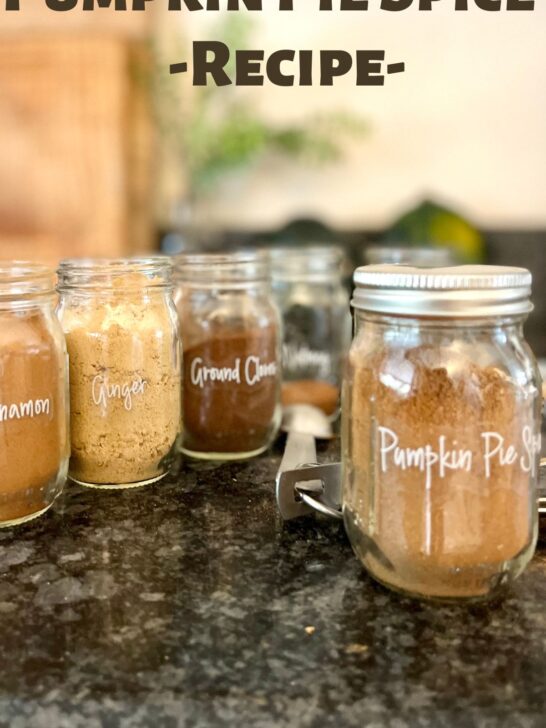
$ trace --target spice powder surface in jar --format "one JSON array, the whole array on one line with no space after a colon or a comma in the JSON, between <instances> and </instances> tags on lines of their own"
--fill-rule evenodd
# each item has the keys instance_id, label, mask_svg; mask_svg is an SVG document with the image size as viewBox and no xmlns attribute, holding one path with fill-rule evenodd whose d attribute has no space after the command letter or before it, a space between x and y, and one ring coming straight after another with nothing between
<instances>
[{"instance_id":1,"label":"spice powder surface in jar","mask_svg":"<svg viewBox=\"0 0 546 728\"><path fill-rule=\"evenodd\" d=\"M69 450L68 438L67 363L65 344L61 329L53 311L54 290L53 273L48 268L30 263L13 262L0 264L0 526L16 525L39 515L49 508L62 490L66 478Z\"/></svg>"},{"instance_id":2,"label":"spice powder surface in jar","mask_svg":"<svg viewBox=\"0 0 546 728\"><path fill-rule=\"evenodd\" d=\"M177 317L172 298L172 266L166 258L151 258L130 260L76 260L62 262L59 273L61 298L59 316L66 335L70 364L70 380L72 452L69 476L81 484L102 487L127 487L141 485L158 480L169 472L176 454L181 428L181 364Z\"/></svg>"},{"instance_id":3,"label":"spice powder surface in jar","mask_svg":"<svg viewBox=\"0 0 546 728\"><path fill-rule=\"evenodd\" d=\"M200 459L223 460L249 458L262 452L270 445L278 430L280 419L280 351L278 311L271 297L267 257L260 253L247 252L222 255L182 255L177 260L177 289L176 300L184 346L183 405L184 428L183 451L189 456Z\"/></svg>"},{"instance_id":4,"label":"spice powder surface in jar","mask_svg":"<svg viewBox=\"0 0 546 728\"><path fill-rule=\"evenodd\" d=\"M387 586L417 596L451 600L489 597L520 574L532 556L537 534L536 488L540 447L540 376L522 333L522 323L530 309L530 274L524 270L481 266L431 270L386 266L369 266L356 271L355 313L356 329L344 394L344 520L353 547L372 575Z\"/></svg>"}]
</instances>

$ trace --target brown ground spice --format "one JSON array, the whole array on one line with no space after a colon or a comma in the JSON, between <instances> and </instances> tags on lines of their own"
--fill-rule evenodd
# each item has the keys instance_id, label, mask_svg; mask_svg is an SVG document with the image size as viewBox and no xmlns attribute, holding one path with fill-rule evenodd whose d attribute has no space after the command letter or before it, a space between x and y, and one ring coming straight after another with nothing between
<instances>
[{"instance_id":1,"label":"brown ground spice","mask_svg":"<svg viewBox=\"0 0 546 728\"><path fill-rule=\"evenodd\" d=\"M282 403L284 407L299 404L306 404L319 408L327 415L333 415L339 407L339 387L326 381L318 380L293 380L284 382L282 388Z\"/></svg>"},{"instance_id":2,"label":"brown ground spice","mask_svg":"<svg viewBox=\"0 0 546 728\"><path fill-rule=\"evenodd\" d=\"M279 409L280 370L278 348L278 334L276 326L255 327L237 330L210 327L206 334L182 323L184 350L183 405L184 421L184 449L191 452L227 454L248 453L267 447L276 431Z\"/></svg>"},{"instance_id":3,"label":"brown ground spice","mask_svg":"<svg viewBox=\"0 0 546 728\"><path fill-rule=\"evenodd\" d=\"M58 475L68 456L68 443L64 361L60 358L56 343L41 312L17 314L6 312L0 315L0 521L15 520L43 510L51 501L51 487L55 488Z\"/></svg>"},{"instance_id":4,"label":"brown ground spice","mask_svg":"<svg viewBox=\"0 0 546 728\"><path fill-rule=\"evenodd\" d=\"M384 349L367 354L357 348L352 350L350 362L354 380L346 394L351 400L352 419L345 422L346 462L352 461L346 480L351 483L345 496L349 519L357 522L396 569L389 569L370 552L366 557L374 574L390 585L418 594L450 597L476 594L477 589L485 589L488 579L499 572L502 562L514 559L532 543L532 504L529 492L529 475L522 471L519 463L501 466L497 459L491 461L490 477L486 478L482 433L497 432L506 442L521 445L523 427L528 426L534 432L534 407L506 373L494 366L479 367L463 354L439 347L420 346L412 349ZM378 426L395 431L402 448L419 448L428 443L438 443L438 436L445 435L448 446L472 451L472 469L468 472L460 469L448 472L444 478L434 477L429 492L424 485L424 474L413 468L392 467L383 473L378 452Z\"/></svg>"}]
</instances>

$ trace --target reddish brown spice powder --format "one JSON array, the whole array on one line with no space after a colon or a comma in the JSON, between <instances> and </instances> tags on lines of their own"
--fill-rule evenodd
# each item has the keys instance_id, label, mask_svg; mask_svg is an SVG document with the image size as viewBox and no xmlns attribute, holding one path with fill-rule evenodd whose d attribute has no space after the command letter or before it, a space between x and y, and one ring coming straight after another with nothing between
<instances>
[{"instance_id":1,"label":"reddish brown spice powder","mask_svg":"<svg viewBox=\"0 0 546 728\"><path fill-rule=\"evenodd\" d=\"M184 450L195 453L238 454L253 453L268 446L276 432L279 416L280 369L278 361L278 335L275 325L266 327L236 330L209 330L197 344L195 340L184 348L183 402L184 422Z\"/></svg>"},{"instance_id":2,"label":"reddish brown spice powder","mask_svg":"<svg viewBox=\"0 0 546 728\"><path fill-rule=\"evenodd\" d=\"M58 482L58 477L68 458L68 444L64 365L56 343L43 314L34 312L16 315L11 312L0 313L0 521L7 522L37 513L47 507L58 493L62 484Z\"/></svg>"},{"instance_id":3,"label":"reddish brown spice powder","mask_svg":"<svg viewBox=\"0 0 546 728\"><path fill-rule=\"evenodd\" d=\"M351 353L352 384L346 390L352 417L344 422L344 439L350 471L347 475L346 504L348 529L353 527L373 540L383 557L377 558L372 548L361 557L380 581L408 592L444 597L477 596L502 570L502 563L519 559L533 541L529 474L522 471L519 462L501 465L498 458L492 460L489 478L484 470L482 433L496 432L508 443L521 443L523 428L534 430L534 409L524 397L519 386L496 366L479 366L464 357L438 348L420 346L409 350L381 350L370 353L355 347ZM414 467L390 467L387 472L382 471L378 454L378 429L381 425L395 432L403 448L419 449L426 443L437 443L440 434L460 449L471 453L472 469L448 472L443 479L435 476L430 490L423 486L423 473Z\"/></svg>"}]
</instances>

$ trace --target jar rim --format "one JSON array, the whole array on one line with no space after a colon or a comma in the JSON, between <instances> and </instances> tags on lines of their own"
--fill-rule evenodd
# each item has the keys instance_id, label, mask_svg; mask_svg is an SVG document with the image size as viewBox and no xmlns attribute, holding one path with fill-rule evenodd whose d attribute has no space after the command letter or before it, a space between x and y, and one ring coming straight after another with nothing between
<instances>
[{"instance_id":1,"label":"jar rim","mask_svg":"<svg viewBox=\"0 0 546 728\"><path fill-rule=\"evenodd\" d=\"M105 286L115 285L119 288L123 288L125 283L132 288L138 287L137 281L132 282L127 278L132 274L143 276L147 279L145 287L163 287L172 285L172 274L173 266L172 261L168 256L156 255L144 256L109 258L70 258L60 261L58 269L59 289L74 288L90 289Z\"/></svg>"},{"instance_id":2,"label":"jar rim","mask_svg":"<svg viewBox=\"0 0 546 728\"><path fill-rule=\"evenodd\" d=\"M480 318L526 314L534 309L530 300L532 280L531 272L523 268L484 265L472 266L465 265L442 268L422 268L399 265L372 265L358 268L354 275L355 288L352 304L356 309L380 313L409 316Z\"/></svg>"},{"instance_id":3,"label":"jar rim","mask_svg":"<svg viewBox=\"0 0 546 728\"><path fill-rule=\"evenodd\" d=\"M227 252L190 252L178 254L174 259L175 265L210 265L211 263L223 265L223 264L259 262L266 259L265 251L259 250L236 250Z\"/></svg>"},{"instance_id":4,"label":"jar rim","mask_svg":"<svg viewBox=\"0 0 546 728\"><path fill-rule=\"evenodd\" d=\"M5 260L0 262L0 298L20 298L52 295L55 290L55 276L53 268L43 263L23 260Z\"/></svg>"},{"instance_id":5,"label":"jar rim","mask_svg":"<svg viewBox=\"0 0 546 728\"><path fill-rule=\"evenodd\" d=\"M221 285L226 284L245 287L251 284L269 281L271 275L268 255L263 250L244 250L246 251L184 253L174 257L174 268L177 279L186 285L198 287L204 285Z\"/></svg>"},{"instance_id":6,"label":"jar rim","mask_svg":"<svg viewBox=\"0 0 546 728\"><path fill-rule=\"evenodd\" d=\"M89 270L101 270L120 271L125 272L129 269L148 270L155 270L158 268L168 268L172 266L172 261L168 256L156 255L148 256L122 257L115 257L111 258L105 257L81 257L67 258L60 261L59 265L59 269L66 270L78 269Z\"/></svg>"},{"instance_id":7,"label":"jar rim","mask_svg":"<svg viewBox=\"0 0 546 728\"><path fill-rule=\"evenodd\" d=\"M271 262L273 281L282 281L293 282L328 281L335 275L341 275L345 258L345 252L340 246L312 244L309 245L289 246L276 246L267 249Z\"/></svg>"}]
</instances>

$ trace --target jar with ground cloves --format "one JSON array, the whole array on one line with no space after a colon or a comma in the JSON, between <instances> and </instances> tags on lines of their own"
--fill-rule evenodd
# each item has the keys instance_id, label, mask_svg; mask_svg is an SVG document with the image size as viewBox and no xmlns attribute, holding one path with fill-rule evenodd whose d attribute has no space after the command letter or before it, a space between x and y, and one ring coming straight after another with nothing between
<instances>
[{"instance_id":1,"label":"jar with ground cloves","mask_svg":"<svg viewBox=\"0 0 546 728\"><path fill-rule=\"evenodd\" d=\"M308 404L321 408L328 416L338 413L343 365L349 347L351 335L351 323L348 292L343 282L343 269L344 257L342 249L331 246L300 247L277 248L270 251L272 262L273 290L283 318L283 376L282 399L283 405Z\"/></svg>"},{"instance_id":2,"label":"jar with ground cloves","mask_svg":"<svg viewBox=\"0 0 546 728\"><path fill-rule=\"evenodd\" d=\"M269 262L267 255L257 252L183 255L176 260L177 291L175 297L184 344L183 407L184 428L182 451L192 458L221 461L249 458L266 450L276 436L280 422L280 324L278 311L271 296Z\"/></svg>"},{"instance_id":3,"label":"jar with ground cloves","mask_svg":"<svg viewBox=\"0 0 546 728\"><path fill-rule=\"evenodd\" d=\"M159 480L169 473L177 452L181 430L181 349L176 312L172 297L172 263L161 256L136 259L102 260L68 260L61 263L59 271L60 300L58 314L66 336L70 363L71 432L72 448L69 474L72 480L84 485L105 488L135 487Z\"/></svg>"},{"instance_id":4,"label":"jar with ground cloves","mask_svg":"<svg viewBox=\"0 0 546 728\"><path fill-rule=\"evenodd\" d=\"M532 308L530 301L531 275L526 269L471 266L427 270L397 266L382 265L362 267L355 272L355 331L344 388L343 433L344 523L355 552L374 578L390 588L413 596L445 600L477 600L492 596L522 573L533 554L537 536L536 490L541 444L540 428L541 386L539 371L522 332L523 322Z\"/></svg>"},{"instance_id":5,"label":"jar with ground cloves","mask_svg":"<svg viewBox=\"0 0 546 728\"><path fill-rule=\"evenodd\" d=\"M47 267L25 262L0 263L0 526L16 525L40 515L49 509L62 490L66 479L69 452L68 431L68 378L66 349L63 335L54 311L54 274Z\"/></svg>"}]
</instances>

